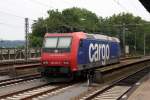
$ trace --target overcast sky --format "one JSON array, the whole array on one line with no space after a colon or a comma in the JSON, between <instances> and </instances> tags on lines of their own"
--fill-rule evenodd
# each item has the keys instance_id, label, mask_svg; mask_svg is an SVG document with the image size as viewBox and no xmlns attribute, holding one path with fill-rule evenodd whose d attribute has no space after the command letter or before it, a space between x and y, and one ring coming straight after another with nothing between
<instances>
[{"instance_id":1,"label":"overcast sky","mask_svg":"<svg viewBox=\"0 0 150 100\"><path fill-rule=\"evenodd\" d=\"M131 13L136 16L139 16L148 21L150 21L150 15L146 10L141 4L138 0L1 0L0 7L0 40L24 40L25 36L24 27L24 18L27 17L30 19L30 25L32 24L33 20L35 20L39 17L46 17L47 15L47 10L52 9L57 9L60 11L61 11L66 8L77 7L85 8L95 13L99 16L105 17L110 16L114 14L117 14L121 12L127 12Z\"/></svg>"}]
</instances>

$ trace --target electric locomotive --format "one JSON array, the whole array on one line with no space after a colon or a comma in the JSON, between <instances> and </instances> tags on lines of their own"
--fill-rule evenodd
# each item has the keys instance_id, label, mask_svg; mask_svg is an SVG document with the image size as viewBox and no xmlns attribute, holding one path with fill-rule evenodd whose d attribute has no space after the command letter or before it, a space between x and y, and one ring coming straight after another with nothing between
<instances>
[{"instance_id":1,"label":"electric locomotive","mask_svg":"<svg viewBox=\"0 0 150 100\"><path fill-rule=\"evenodd\" d=\"M73 32L71 33L46 33L43 44L41 59L42 67L41 72L42 76L49 78L51 77L56 78L62 78L67 77L72 78L73 76L80 75L86 75L89 70L93 70L102 66L106 66L106 65L115 63L119 62L120 54L120 46L119 44L120 42L118 38L97 34L89 34L82 32Z\"/></svg>"}]
</instances>

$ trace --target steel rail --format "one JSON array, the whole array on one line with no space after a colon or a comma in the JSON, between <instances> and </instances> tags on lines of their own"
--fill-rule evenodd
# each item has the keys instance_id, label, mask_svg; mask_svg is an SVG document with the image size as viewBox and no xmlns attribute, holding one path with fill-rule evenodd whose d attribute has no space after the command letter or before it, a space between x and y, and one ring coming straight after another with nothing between
<instances>
[{"instance_id":1,"label":"steel rail","mask_svg":"<svg viewBox=\"0 0 150 100\"><path fill-rule=\"evenodd\" d=\"M112 91L110 90L116 86L120 86L124 87L119 89L124 89L125 87L127 88L126 91L125 91L120 95L117 97L114 98L117 100L118 100L126 93L132 88L134 84L148 73L149 73L150 69L150 66L148 66L148 67L140 69L141 70L136 71L136 72L129 75L125 77L121 78L118 80L114 82L108 86L101 90L98 90L96 91L90 95L86 97L86 96L81 98L80 100L93 100L94 98L96 99L101 98L102 100L101 96L102 97L104 93L106 98L106 92L110 91ZM111 92L109 92L110 95ZM113 98L112 96L111 98ZM140 77L137 77L138 76Z\"/></svg>"},{"instance_id":2,"label":"steel rail","mask_svg":"<svg viewBox=\"0 0 150 100\"><path fill-rule=\"evenodd\" d=\"M14 78L10 79L2 80L0 82L0 86L4 86L17 83L29 80L41 78L41 75L39 74L32 74L34 75L30 75L19 77Z\"/></svg>"}]
</instances>

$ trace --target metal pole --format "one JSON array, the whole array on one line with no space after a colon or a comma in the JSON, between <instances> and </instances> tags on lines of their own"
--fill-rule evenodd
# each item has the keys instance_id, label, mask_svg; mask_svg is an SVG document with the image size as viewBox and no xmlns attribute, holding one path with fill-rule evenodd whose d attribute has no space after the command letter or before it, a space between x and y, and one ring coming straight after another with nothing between
<instances>
[{"instance_id":1,"label":"metal pole","mask_svg":"<svg viewBox=\"0 0 150 100\"><path fill-rule=\"evenodd\" d=\"M144 32L144 57L145 55L145 51L146 41L145 37L146 38L145 34L146 35Z\"/></svg>"},{"instance_id":2,"label":"metal pole","mask_svg":"<svg viewBox=\"0 0 150 100\"><path fill-rule=\"evenodd\" d=\"M125 41L125 23L123 23L123 52L125 57L125 44L126 46Z\"/></svg>"},{"instance_id":3,"label":"metal pole","mask_svg":"<svg viewBox=\"0 0 150 100\"><path fill-rule=\"evenodd\" d=\"M48 28L47 23L45 23L46 29L47 34L48 32Z\"/></svg>"},{"instance_id":4,"label":"metal pole","mask_svg":"<svg viewBox=\"0 0 150 100\"><path fill-rule=\"evenodd\" d=\"M136 25L135 37L135 55L136 53L136 36L137 32L136 34L137 30L137 26Z\"/></svg>"},{"instance_id":5,"label":"metal pole","mask_svg":"<svg viewBox=\"0 0 150 100\"><path fill-rule=\"evenodd\" d=\"M29 22L28 18L25 18L25 37L26 41L25 44L26 42L25 49L25 60L28 61L28 39L29 27Z\"/></svg>"}]
</instances>

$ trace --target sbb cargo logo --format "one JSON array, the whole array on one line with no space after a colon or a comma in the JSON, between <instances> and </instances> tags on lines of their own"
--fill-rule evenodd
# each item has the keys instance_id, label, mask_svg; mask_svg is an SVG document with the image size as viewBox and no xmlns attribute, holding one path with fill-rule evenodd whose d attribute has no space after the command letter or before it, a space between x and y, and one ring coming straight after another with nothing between
<instances>
[{"instance_id":1,"label":"sbb cargo logo","mask_svg":"<svg viewBox=\"0 0 150 100\"><path fill-rule=\"evenodd\" d=\"M89 46L89 61L92 62L102 61L102 65L105 65L106 64L106 60L109 60L110 56L110 48L108 44L100 44L94 43L96 44L91 43Z\"/></svg>"}]
</instances>

